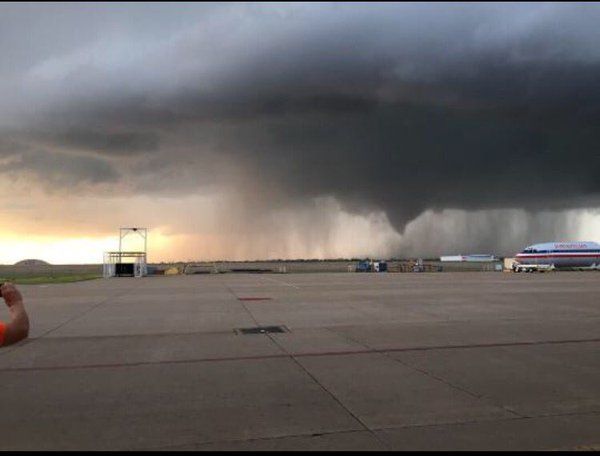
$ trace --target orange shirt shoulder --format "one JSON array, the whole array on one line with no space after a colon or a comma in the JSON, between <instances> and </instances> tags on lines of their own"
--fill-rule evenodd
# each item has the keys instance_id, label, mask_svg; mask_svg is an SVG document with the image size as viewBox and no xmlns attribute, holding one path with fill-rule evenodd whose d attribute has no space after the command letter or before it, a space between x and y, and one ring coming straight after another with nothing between
<instances>
[{"instance_id":1,"label":"orange shirt shoulder","mask_svg":"<svg viewBox=\"0 0 600 456\"><path fill-rule=\"evenodd\" d=\"M6 324L0 321L0 346L2 346L4 342L4 337L6 329Z\"/></svg>"}]
</instances>

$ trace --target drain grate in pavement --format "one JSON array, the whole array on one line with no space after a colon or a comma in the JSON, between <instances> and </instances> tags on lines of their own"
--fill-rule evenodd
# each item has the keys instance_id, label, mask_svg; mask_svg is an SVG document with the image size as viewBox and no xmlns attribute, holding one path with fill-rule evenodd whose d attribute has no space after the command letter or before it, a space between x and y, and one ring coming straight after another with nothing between
<instances>
[{"instance_id":1,"label":"drain grate in pavement","mask_svg":"<svg viewBox=\"0 0 600 456\"><path fill-rule=\"evenodd\" d=\"M263 326L247 328L239 328L234 330L238 334L246 335L251 334L255 334L278 333L282 333L289 332L289 329L285 326Z\"/></svg>"}]
</instances>

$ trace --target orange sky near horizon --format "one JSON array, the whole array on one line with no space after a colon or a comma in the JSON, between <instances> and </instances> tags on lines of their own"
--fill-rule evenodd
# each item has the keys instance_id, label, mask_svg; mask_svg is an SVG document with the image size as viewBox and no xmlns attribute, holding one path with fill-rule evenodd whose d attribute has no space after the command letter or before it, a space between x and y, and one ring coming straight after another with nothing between
<instances>
[{"instance_id":1,"label":"orange sky near horizon","mask_svg":"<svg viewBox=\"0 0 600 456\"><path fill-rule=\"evenodd\" d=\"M303 240L292 233L282 242L270 248L268 239L256 239L255 250L241 250L235 248L235 237L217 233L179 234L172 232L166 233L164 229L150 227L148 231L148 262L240 260L286 258L321 258L350 257L357 253L351 249L347 250L353 243L368 251L369 245L374 246L377 254L381 254L385 244L377 244L375 238L377 230L359 217L354 215L354 222L351 217L338 226L330 249L324 249L321 244L310 250ZM118 229L114 229L114 235L56 235L32 234L22 235L17 231L0 231L0 264L12 264L25 259L40 259L52 264L100 264L103 260L103 252L118 250ZM600 214L596 211L579 211L577 216L579 228L576 236L578 240L600 241ZM124 241L123 248L129 250L141 250L141 240L131 233ZM420 223L409 224L406 235L419 230L419 226L428 221L422 219ZM247 238L239 245L248 245ZM382 232L382 239L390 235ZM280 247L287 242L287 250Z\"/></svg>"},{"instance_id":2,"label":"orange sky near horizon","mask_svg":"<svg viewBox=\"0 0 600 456\"><path fill-rule=\"evenodd\" d=\"M175 197L133 195L125 197L87 192L50 192L34 188L28 182L0 179L0 191L9 196L0 208L0 264L12 264L25 259L39 259L54 264L98 264L103 262L103 252L118 249L118 227L123 226L148 227L148 261L153 262L316 258L384 257L389 255L426 256L436 252L440 254L479 253L511 254L517 244L498 252L474 252L471 238L489 227L477 225L478 213L448 210L435 213L426 212L409 223L402 234L397 233L383 213L357 214L346 212L334 199L322 198L309 205L273 210L247 205L226 193L179 195ZM571 223L568 233L572 240L600 241L600 210L577 209L566 212ZM506 220L525 222L528 214L520 212L506 213ZM518 244L530 241L522 226ZM137 250L131 243L135 239L128 237L124 249Z\"/></svg>"},{"instance_id":3,"label":"orange sky near horizon","mask_svg":"<svg viewBox=\"0 0 600 456\"><path fill-rule=\"evenodd\" d=\"M46 236L41 235L22 237L14 233L5 233L0 235L0 264L13 264L24 259L38 259L53 264L101 264L103 260L103 252L108 251L118 251L118 235L99 237L68 237ZM171 244L176 243L176 236L165 236L158 232L153 232L148 241L149 261L171 261L176 260L169 253ZM142 250L144 249L130 238L124 238L124 249Z\"/></svg>"}]
</instances>

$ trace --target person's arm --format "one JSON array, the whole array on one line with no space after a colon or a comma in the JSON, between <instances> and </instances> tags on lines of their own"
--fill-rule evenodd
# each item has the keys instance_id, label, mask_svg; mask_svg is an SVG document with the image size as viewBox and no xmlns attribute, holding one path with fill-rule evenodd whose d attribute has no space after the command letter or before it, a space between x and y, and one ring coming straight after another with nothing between
<instances>
[{"instance_id":1,"label":"person's arm","mask_svg":"<svg viewBox=\"0 0 600 456\"><path fill-rule=\"evenodd\" d=\"M8 345L13 344L27 337L29 332L29 319L24 307L22 295L16 287L10 283L4 283L0 288L1 295L9 309L10 317L10 322L5 324L3 341L0 341L0 345Z\"/></svg>"}]
</instances>

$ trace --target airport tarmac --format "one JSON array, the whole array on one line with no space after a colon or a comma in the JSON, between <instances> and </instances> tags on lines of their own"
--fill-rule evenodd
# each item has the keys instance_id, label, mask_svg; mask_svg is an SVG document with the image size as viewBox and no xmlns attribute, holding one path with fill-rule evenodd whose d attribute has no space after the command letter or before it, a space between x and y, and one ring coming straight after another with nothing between
<instances>
[{"instance_id":1,"label":"airport tarmac","mask_svg":"<svg viewBox=\"0 0 600 456\"><path fill-rule=\"evenodd\" d=\"M354 449L439 450L600 449L600 272L525 273L458 273L359 274L355 273L291 274L221 274L163 277L103 279L69 284L21 286L33 325L29 341L0 349L0 450L135 450L148 449L203 450ZM289 332L266 334L242 334L235 329L281 325ZM0 310L0 319L7 320L7 309Z\"/></svg>"}]
</instances>

